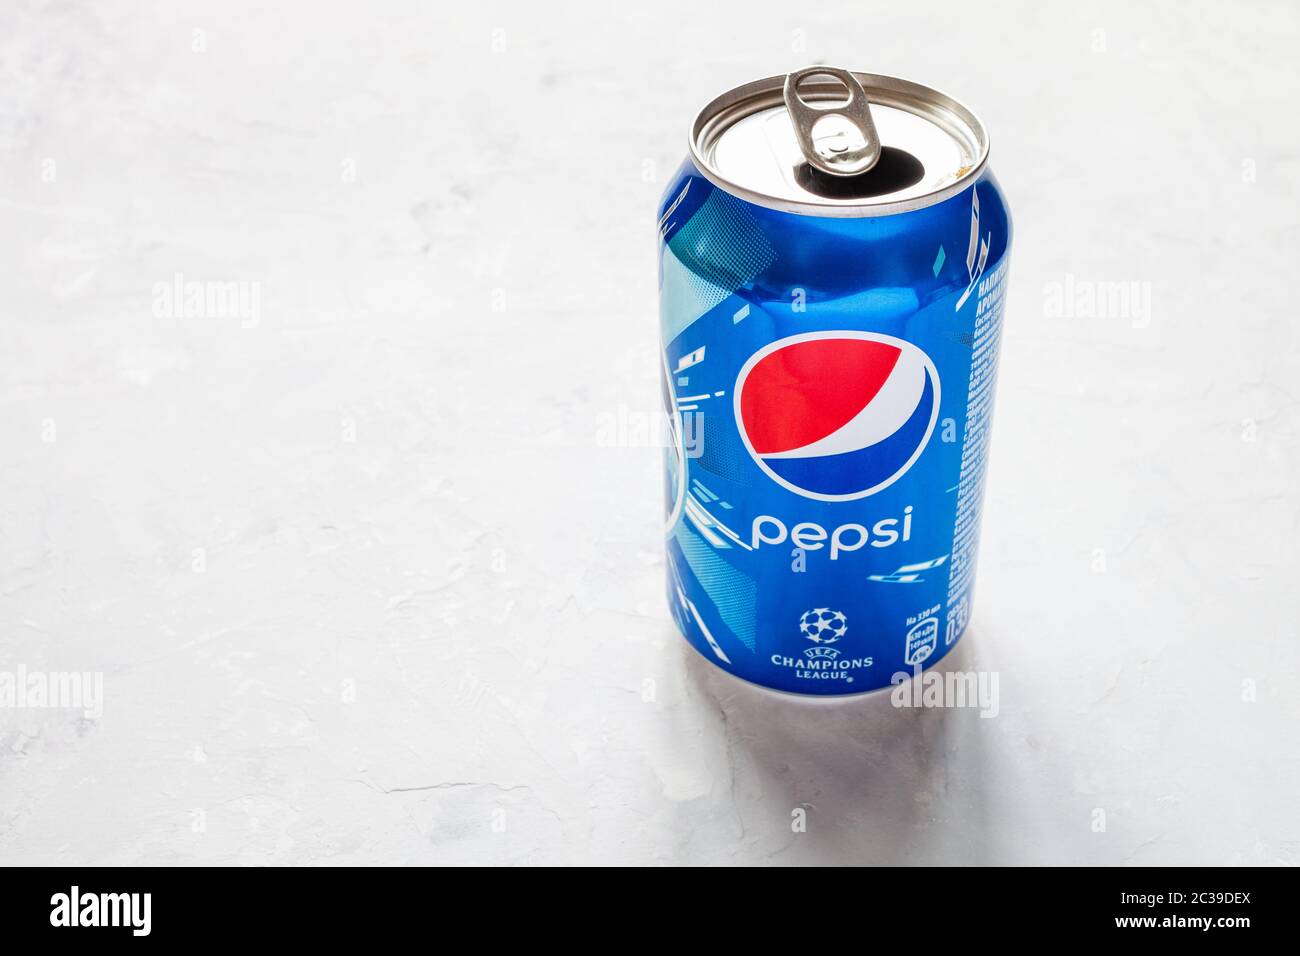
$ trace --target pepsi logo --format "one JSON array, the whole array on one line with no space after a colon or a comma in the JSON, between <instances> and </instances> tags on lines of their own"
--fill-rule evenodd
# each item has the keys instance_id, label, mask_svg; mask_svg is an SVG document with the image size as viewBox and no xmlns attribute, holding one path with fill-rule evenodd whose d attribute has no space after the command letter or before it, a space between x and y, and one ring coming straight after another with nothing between
<instances>
[{"instance_id":1,"label":"pepsi logo","mask_svg":"<svg viewBox=\"0 0 1300 956\"><path fill-rule=\"evenodd\" d=\"M772 343L755 353L742 368L733 393L737 423L747 449L765 473L786 488L808 498L831 501L863 498L886 488L909 470L926 446L938 416L940 385L936 368L928 356L915 345L893 337L857 331L831 331L795 335Z\"/></svg>"}]
</instances>

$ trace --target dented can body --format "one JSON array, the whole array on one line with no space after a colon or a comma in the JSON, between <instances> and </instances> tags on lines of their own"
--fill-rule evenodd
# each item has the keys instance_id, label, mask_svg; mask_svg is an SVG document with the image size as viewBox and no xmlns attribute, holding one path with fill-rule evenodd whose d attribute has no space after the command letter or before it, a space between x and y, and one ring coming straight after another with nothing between
<instances>
[{"instance_id":1,"label":"dented can body","mask_svg":"<svg viewBox=\"0 0 1300 956\"><path fill-rule=\"evenodd\" d=\"M790 95L791 82L773 77L727 93L703 110L692 131L690 155L664 193L659 220L663 400L671 438L664 458L668 601L681 633L706 658L736 676L773 689L808 695L854 694L877 689L938 661L956 644L969 622L1011 235L1008 207L987 163L988 139L978 120L962 104L922 86L868 74L847 74L848 100L864 93L875 122L817 124L844 103L837 70ZM859 170L842 176L833 165L841 154L853 156Z\"/></svg>"}]
</instances>

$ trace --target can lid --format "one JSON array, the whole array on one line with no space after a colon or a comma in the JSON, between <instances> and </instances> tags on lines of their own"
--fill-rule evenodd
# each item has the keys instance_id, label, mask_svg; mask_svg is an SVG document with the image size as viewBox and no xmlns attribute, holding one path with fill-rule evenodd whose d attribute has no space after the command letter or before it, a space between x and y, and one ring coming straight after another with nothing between
<instances>
[{"instance_id":1,"label":"can lid","mask_svg":"<svg viewBox=\"0 0 1300 956\"><path fill-rule=\"evenodd\" d=\"M816 66L746 84L716 98L699 113L692 128L690 147L695 164L715 184L748 201L785 211L831 217L866 217L892 214L929 206L961 192L980 174L988 158L989 140L982 122L965 105L931 88L894 77Z\"/></svg>"}]
</instances>

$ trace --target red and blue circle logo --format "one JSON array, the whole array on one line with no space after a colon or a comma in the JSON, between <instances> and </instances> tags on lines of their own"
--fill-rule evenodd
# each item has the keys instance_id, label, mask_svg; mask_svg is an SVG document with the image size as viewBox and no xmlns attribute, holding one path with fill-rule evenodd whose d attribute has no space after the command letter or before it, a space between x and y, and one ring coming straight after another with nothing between
<instances>
[{"instance_id":1,"label":"red and blue circle logo","mask_svg":"<svg viewBox=\"0 0 1300 956\"><path fill-rule=\"evenodd\" d=\"M743 441L758 465L779 484L805 497L830 501L863 498L886 488L909 470L926 446L938 417L940 385L934 362L916 345L889 336L857 331L828 331L795 335L770 344L753 355L739 372L734 393L735 414Z\"/></svg>"}]
</instances>

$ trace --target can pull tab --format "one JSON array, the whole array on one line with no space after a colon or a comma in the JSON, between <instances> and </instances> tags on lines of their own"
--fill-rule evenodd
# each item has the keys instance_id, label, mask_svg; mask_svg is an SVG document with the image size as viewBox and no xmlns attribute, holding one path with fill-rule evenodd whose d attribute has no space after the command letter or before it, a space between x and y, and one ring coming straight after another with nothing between
<instances>
[{"instance_id":1,"label":"can pull tab","mask_svg":"<svg viewBox=\"0 0 1300 956\"><path fill-rule=\"evenodd\" d=\"M812 167L824 173L839 177L855 176L871 169L880 158L881 146L865 93L857 78L848 70L816 65L787 74L782 94L802 153ZM799 93L799 85L812 76L829 76L839 81L847 90L848 98L846 102L813 107ZM814 139L814 126L829 116L843 117L853 127L853 133L844 130L842 123L834 134Z\"/></svg>"}]
</instances>

